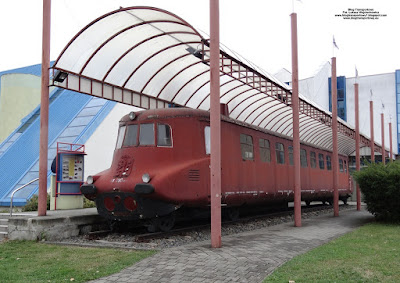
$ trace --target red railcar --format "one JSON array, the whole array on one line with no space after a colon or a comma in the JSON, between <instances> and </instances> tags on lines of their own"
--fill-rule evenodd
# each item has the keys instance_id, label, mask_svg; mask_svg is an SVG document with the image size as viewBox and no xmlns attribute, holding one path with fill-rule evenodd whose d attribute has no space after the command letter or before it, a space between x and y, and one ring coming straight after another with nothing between
<instances>
[{"instance_id":1,"label":"red railcar","mask_svg":"<svg viewBox=\"0 0 400 283\"><path fill-rule=\"evenodd\" d=\"M89 176L86 184L81 187L81 191L87 198L95 200L99 214L113 220L150 219L169 219L173 212L182 207L190 207L207 208L210 203L210 139L209 112L183 108L171 108L133 112L121 118L117 143L111 168L94 176ZM289 138L222 116L221 130L222 138L222 186L221 191L222 203L226 208L267 203L286 203L293 200L293 149ZM331 202L333 197L331 161L332 153L306 144L301 144L301 177L302 199L307 202L319 200ZM339 156L339 197L345 202L351 192L347 156ZM174 221L167 221L167 227ZM162 230L168 228L161 225Z\"/></svg>"}]
</instances>

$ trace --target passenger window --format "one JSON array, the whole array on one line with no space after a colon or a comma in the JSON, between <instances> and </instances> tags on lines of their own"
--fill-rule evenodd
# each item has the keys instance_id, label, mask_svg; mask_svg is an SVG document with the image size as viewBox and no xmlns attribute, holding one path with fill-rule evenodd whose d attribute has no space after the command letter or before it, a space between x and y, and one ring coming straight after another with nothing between
<instances>
[{"instance_id":1,"label":"passenger window","mask_svg":"<svg viewBox=\"0 0 400 283\"><path fill-rule=\"evenodd\" d=\"M169 125L163 124L158 124L157 127L157 145L160 146L172 146L171 129Z\"/></svg>"},{"instance_id":2,"label":"passenger window","mask_svg":"<svg viewBox=\"0 0 400 283\"><path fill-rule=\"evenodd\" d=\"M122 146L123 141L124 139L126 128L126 126L123 126L119 128L118 136L117 140L116 149L120 149Z\"/></svg>"},{"instance_id":3,"label":"passenger window","mask_svg":"<svg viewBox=\"0 0 400 283\"><path fill-rule=\"evenodd\" d=\"M252 160L254 159L253 142L252 138L250 135L240 134L241 152L243 160Z\"/></svg>"},{"instance_id":4,"label":"passenger window","mask_svg":"<svg viewBox=\"0 0 400 283\"><path fill-rule=\"evenodd\" d=\"M137 131L138 127L135 123L135 125L128 125L127 128L124 141L123 144L124 148L126 146L136 146L137 144Z\"/></svg>"},{"instance_id":5,"label":"passenger window","mask_svg":"<svg viewBox=\"0 0 400 283\"><path fill-rule=\"evenodd\" d=\"M204 130L205 144L206 154L210 154L210 126L206 126Z\"/></svg>"},{"instance_id":6,"label":"passenger window","mask_svg":"<svg viewBox=\"0 0 400 283\"><path fill-rule=\"evenodd\" d=\"M327 171L328 170L332 170L331 161L331 157L330 156L326 156Z\"/></svg>"},{"instance_id":7,"label":"passenger window","mask_svg":"<svg viewBox=\"0 0 400 283\"><path fill-rule=\"evenodd\" d=\"M141 123L140 128L139 145L153 145L155 144L154 129L154 124L142 124Z\"/></svg>"},{"instance_id":8,"label":"passenger window","mask_svg":"<svg viewBox=\"0 0 400 283\"><path fill-rule=\"evenodd\" d=\"M276 160L278 164L283 164L285 163L284 146L282 143L276 143Z\"/></svg>"},{"instance_id":9,"label":"passenger window","mask_svg":"<svg viewBox=\"0 0 400 283\"><path fill-rule=\"evenodd\" d=\"M259 139L260 155L261 162L270 162L271 160L270 148L270 144L269 140L261 139Z\"/></svg>"},{"instance_id":10,"label":"passenger window","mask_svg":"<svg viewBox=\"0 0 400 283\"><path fill-rule=\"evenodd\" d=\"M320 169L324 169L325 165L324 167L324 155L322 154L317 155L319 156L319 167Z\"/></svg>"},{"instance_id":11,"label":"passenger window","mask_svg":"<svg viewBox=\"0 0 400 283\"><path fill-rule=\"evenodd\" d=\"M301 167L308 167L307 157L307 153L305 149L300 149L300 157Z\"/></svg>"},{"instance_id":12,"label":"passenger window","mask_svg":"<svg viewBox=\"0 0 400 283\"><path fill-rule=\"evenodd\" d=\"M339 159L339 166L340 172L341 172L345 171L343 169L343 160L341 159Z\"/></svg>"},{"instance_id":13,"label":"passenger window","mask_svg":"<svg viewBox=\"0 0 400 283\"><path fill-rule=\"evenodd\" d=\"M289 159L289 163L290 165L294 165L293 154L293 147L291 146L288 147Z\"/></svg>"},{"instance_id":14,"label":"passenger window","mask_svg":"<svg viewBox=\"0 0 400 283\"><path fill-rule=\"evenodd\" d=\"M311 168L316 168L316 153L314 152L310 152L310 162Z\"/></svg>"}]
</instances>

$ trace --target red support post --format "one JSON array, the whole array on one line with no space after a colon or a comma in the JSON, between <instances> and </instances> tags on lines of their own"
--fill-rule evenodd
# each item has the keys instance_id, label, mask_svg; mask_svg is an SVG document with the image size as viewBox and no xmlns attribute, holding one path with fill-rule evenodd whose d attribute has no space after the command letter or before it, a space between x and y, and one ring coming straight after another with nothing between
<instances>
[{"instance_id":1,"label":"red support post","mask_svg":"<svg viewBox=\"0 0 400 283\"><path fill-rule=\"evenodd\" d=\"M42 42L42 46L41 91L40 127L40 144L39 167L39 185L38 208L38 216L45 216L47 211L47 173L48 151L48 127L49 105L49 79L50 57L50 30L51 8L51 0L43 0L43 21Z\"/></svg>"},{"instance_id":2,"label":"red support post","mask_svg":"<svg viewBox=\"0 0 400 283\"><path fill-rule=\"evenodd\" d=\"M333 149L332 158L333 180L333 196L334 212L334 216L339 216L339 204L338 181L339 169L338 165L339 161L338 154L338 133L337 110L337 88L336 65L336 57L332 57L332 77L331 81L332 97L332 140Z\"/></svg>"},{"instance_id":3,"label":"red support post","mask_svg":"<svg viewBox=\"0 0 400 283\"><path fill-rule=\"evenodd\" d=\"M382 158L382 162L384 166L386 163L386 152L385 147L384 130L384 113L381 113L381 128L382 144L382 152L381 150Z\"/></svg>"},{"instance_id":4,"label":"red support post","mask_svg":"<svg viewBox=\"0 0 400 283\"><path fill-rule=\"evenodd\" d=\"M221 128L220 105L220 82L219 59L219 0L210 0L210 94L210 114L211 148L210 162L211 164L211 244L213 248L221 248Z\"/></svg>"},{"instance_id":5,"label":"red support post","mask_svg":"<svg viewBox=\"0 0 400 283\"><path fill-rule=\"evenodd\" d=\"M371 156L371 163L375 162L375 152L374 135L374 126L373 109L373 101L370 101L370 128L371 138L370 142Z\"/></svg>"},{"instance_id":6,"label":"red support post","mask_svg":"<svg viewBox=\"0 0 400 283\"><path fill-rule=\"evenodd\" d=\"M355 138L356 164L356 171L360 171L360 143L359 122L359 87L358 83L354 83L355 95L355 128L356 134ZM361 196L360 189L358 183L357 183L356 187L357 211L361 210Z\"/></svg>"},{"instance_id":7,"label":"red support post","mask_svg":"<svg viewBox=\"0 0 400 283\"><path fill-rule=\"evenodd\" d=\"M291 17L291 24L292 58L292 104L293 126L293 147L294 169L294 215L295 221L294 225L297 227L301 227L301 186L300 163L300 151L299 116L299 96L298 91L299 87L298 78L298 58L297 35L297 14L292 12Z\"/></svg>"},{"instance_id":8,"label":"red support post","mask_svg":"<svg viewBox=\"0 0 400 283\"><path fill-rule=\"evenodd\" d=\"M390 162L393 162L392 143L392 125L390 121L389 126L389 137L390 151L389 155L390 159Z\"/></svg>"}]
</instances>

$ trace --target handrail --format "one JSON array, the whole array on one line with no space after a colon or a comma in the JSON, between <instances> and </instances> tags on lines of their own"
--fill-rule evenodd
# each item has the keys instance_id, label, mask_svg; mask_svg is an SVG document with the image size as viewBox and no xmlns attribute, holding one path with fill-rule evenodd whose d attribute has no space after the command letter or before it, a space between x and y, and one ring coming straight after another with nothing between
<instances>
[{"instance_id":1,"label":"handrail","mask_svg":"<svg viewBox=\"0 0 400 283\"><path fill-rule=\"evenodd\" d=\"M40 179L38 178L36 178L32 180L26 184L18 188L12 192L10 202L10 218L12 215L12 207L14 194L18 191L29 185L34 182L35 182Z\"/></svg>"}]
</instances>

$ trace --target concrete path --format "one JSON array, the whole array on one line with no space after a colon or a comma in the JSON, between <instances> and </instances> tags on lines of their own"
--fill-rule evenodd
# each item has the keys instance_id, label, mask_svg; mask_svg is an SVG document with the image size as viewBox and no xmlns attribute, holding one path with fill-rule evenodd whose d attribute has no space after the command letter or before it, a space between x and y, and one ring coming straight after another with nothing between
<instances>
[{"instance_id":1,"label":"concrete path","mask_svg":"<svg viewBox=\"0 0 400 283\"><path fill-rule=\"evenodd\" d=\"M372 220L371 214L364 210L358 212L354 210L340 211L340 216L325 215L308 219L302 221L303 226L298 228L293 227L293 222L269 227L262 229L230 236L222 237L222 243L223 247L219 249L210 249L210 242L200 242L165 250L132 266L127 268L116 274L93 281L97 283L116 282L167 282L171 283L192 282L260 282L275 269L292 258L342 235Z\"/></svg>"}]
</instances>

